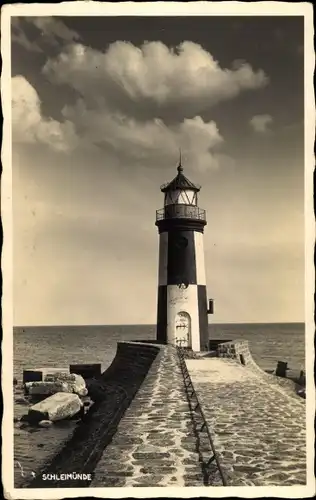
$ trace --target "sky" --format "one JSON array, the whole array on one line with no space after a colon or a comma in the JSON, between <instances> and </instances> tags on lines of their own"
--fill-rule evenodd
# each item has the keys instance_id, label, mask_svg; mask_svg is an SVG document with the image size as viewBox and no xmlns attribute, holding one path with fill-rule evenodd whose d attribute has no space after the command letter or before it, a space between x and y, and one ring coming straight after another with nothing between
<instances>
[{"instance_id":1,"label":"sky","mask_svg":"<svg viewBox=\"0 0 316 500\"><path fill-rule=\"evenodd\" d=\"M185 176L202 186L198 204L208 212L204 238L208 297L214 299L216 313L209 320L217 323L270 322L304 322L304 34L303 17L132 17L14 17L11 24L12 98L12 133L14 288L14 325L154 324L156 320L158 260L158 233L155 224L155 211L163 206L162 184L175 176L180 147Z\"/></svg>"}]
</instances>

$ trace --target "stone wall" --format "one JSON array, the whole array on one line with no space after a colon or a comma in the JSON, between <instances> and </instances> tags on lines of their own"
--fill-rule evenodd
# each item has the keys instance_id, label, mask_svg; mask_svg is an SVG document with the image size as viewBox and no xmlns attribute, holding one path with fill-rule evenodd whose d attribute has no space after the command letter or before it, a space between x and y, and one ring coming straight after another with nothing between
<instances>
[{"instance_id":1,"label":"stone wall","mask_svg":"<svg viewBox=\"0 0 316 500\"><path fill-rule=\"evenodd\" d=\"M251 362L252 358L249 348L248 341L241 340L239 341L231 341L219 343L217 347L217 351L218 357L225 358L233 358L238 360L242 364L247 365Z\"/></svg>"}]
</instances>

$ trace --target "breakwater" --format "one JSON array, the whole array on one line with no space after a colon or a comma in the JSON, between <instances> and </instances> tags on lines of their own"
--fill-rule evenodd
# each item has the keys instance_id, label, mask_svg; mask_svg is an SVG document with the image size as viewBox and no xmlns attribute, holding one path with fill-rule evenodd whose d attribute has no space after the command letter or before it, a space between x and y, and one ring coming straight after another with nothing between
<instances>
[{"instance_id":1,"label":"breakwater","mask_svg":"<svg viewBox=\"0 0 316 500\"><path fill-rule=\"evenodd\" d=\"M95 478L90 486L94 487L126 486L131 487L149 486L198 486L203 485L203 477L196 445L196 438L192 424L191 414L187 399L176 349L171 346L161 345L159 354L151 367L147 376L131 405L126 412L111 443L104 452L95 471Z\"/></svg>"},{"instance_id":2,"label":"breakwater","mask_svg":"<svg viewBox=\"0 0 316 500\"><path fill-rule=\"evenodd\" d=\"M178 351L175 347L144 342L118 342L116 355L111 365L88 389L95 403L69 439L48 464L36 473L36 477L21 487L43 488L136 486L223 486L223 481L215 462L205 483L205 457L203 453L209 446L202 428L196 425L196 408L190 404L190 395L184 379ZM296 396L293 383L267 374L256 365L249 351L247 342L228 342L212 344L212 355L192 355L184 361L192 383L190 390L194 389L210 430L219 464L230 486L251 485L253 486L305 484L305 401ZM47 474L71 474L75 471L88 475L87 481L72 479L60 481L44 481Z\"/></svg>"}]
</instances>

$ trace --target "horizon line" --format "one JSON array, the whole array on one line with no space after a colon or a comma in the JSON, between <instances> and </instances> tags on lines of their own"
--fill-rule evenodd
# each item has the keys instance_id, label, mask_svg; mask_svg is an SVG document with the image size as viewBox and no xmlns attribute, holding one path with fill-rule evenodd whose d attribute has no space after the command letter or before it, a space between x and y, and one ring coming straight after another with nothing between
<instances>
[{"instance_id":1,"label":"horizon line","mask_svg":"<svg viewBox=\"0 0 316 500\"><path fill-rule=\"evenodd\" d=\"M105 324L60 324L24 325L13 325L13 328L32 328L49 327L89 327L118 326L124 326L128 327L139 326L156 326L156 323L135 323L131 324L111 323ZM267 325L290 324L305 324L305 321L278 321L276 322L230 322L208 323L208 326L217 325Z\"/></svg>"}]
</instances>

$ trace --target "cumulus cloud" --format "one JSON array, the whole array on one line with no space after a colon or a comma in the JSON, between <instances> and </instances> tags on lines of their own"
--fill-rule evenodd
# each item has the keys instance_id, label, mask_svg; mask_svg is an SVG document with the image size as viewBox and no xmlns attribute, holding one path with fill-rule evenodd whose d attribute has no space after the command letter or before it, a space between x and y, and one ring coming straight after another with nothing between
<instances>
[{"instance_id":1,"label":"cumulus cloud","mask_svg":"<svg viewBox=\"0 0 316 500\"><path fill-rule=\"evenodd\" d=\"M62 112L64 118L63 122L44 117L41 112L41 105L39 97L36 91L28 81L22 76L17 76L12 79L12 118L13 140L17 142L45 144L53 150L61 152L69 152L78 147L87 147L96 146L121 159L123 163L142 165L146 166L168 164L177 156L179 146L183 150L188 162L194 162L196 168L203 170L218 166L219 158L213 153L213 149L224 141L214 121L205 122L200 116L186 119L179 123L167 126L163 120L156 118L143 122L119 113L111 112L105 108L99 109L88 109L83 99L79 99L74 106L66 106Z\"/></svg>"},{"instance_id":2,"label":"cumulus cloud","mask_svg":"<svg viewBox=\"0 0 316 500\"><path fill-rule=\"evenodd\" d=\"M273 118L271 115L267 114L264 114L260 115L256 115L251 118L250 122L249 122L254 131L258 133L265 133L269 131L269 125L273 122Z\"/></svg>"},{"instance_id":3,"label":"cumulus cloud","mask_svg":"<svg viewBox=\"0 0 316 500\"><path fill-rule=\"evenodd\" d=\"M129 104L146 107L160 116L170 107L183 117L193 116L221 101L233 98L243 91L261 88L269 82L263 70L254 71L246 61L231 69L221 67L211 54L200 45L189 41L182 42L177 48L169 48L161 42L146 42L139 47L128 42L118 41L111 44L104 53L81 44L71 44L57 57L48 60L43 71L53 82L67 84L74 88L84 97L94 104L107 101L122 111L129 110Z\"/></svg>"},{"instance_id":4,"label":"cumulus cloud","mask_svg":"<svg viewBox=\"0 0 316 500\"><path fill-rule=\"evenodd\" d=\"M24 77L19 75L12 79L12 128L13 140L17 142L28 143L42 143L46 144L51 148L57 151L68 151L75 147L77 140L73 124L69 120L62 123L52 119L44 118L41 113L41 105L39 97L36 91Z\"/></svg>"},{"instance_id":5,"label":"cumulus cloud","mask_svg":"<svg viewBox=\"0 0 316 500\"><path fill-rule=\"evenodd\" d=\"M13 43L17 43L27 50L35 52L43 52L43 46L50 45L57 48L63 44L81 40L79 36L75 31L71 30L61 21L54 17L38 17L26 16L24 17L11 17L11 38Z\"/></svg>"},{"instance_id":6,"label":"cumulus cloud","mask_svg":"<svg viewBox=\"0 0 316 500\"><path fill-rule=\"evenodd\" d=\"M118 41L111 44L104 53L76 42L79 36L56 18L29 18L26 22L31 24L54 44L61 40L65 42L62 51L48 59L43 68L43 74L54 84L67 84L78 93L77 102L62 109L64 121L60 122L43 116L38 95L33 87L22 77L13 78L13 128L15 140L25 142L41 142L58 151L68 151L78 147L98 147L113 157L120 159L123 164L157 166L174 161L180 146L188 163L193 163L196 169L205 170L218 167L224 157L216 150L224 141L215 122L203 119L203 112L221 101L233 98L243 91L262 88L269 80L262 70L254 71L246 61L235 61L231 69L222 68L212 55L196 43L185 41L175 48L169 48L161 42L145 42L139 48L128 42Z\"/></svg>"},{"instance_id":7,"label":"cumulus cloud","mask_svg":"<svg viewBox=\"0 0 316 500\"><path fill-rule=\"evenodd\" d=\"M200 116L186 119L179 123L167 126L163 120L156 118L143 122L119 113L115 113L105 109L99 110L88 109L83 99L79 99L75 106L68 106L63 109L63 114L66 120L75 123L78 129L87 142L95 144L105 150L114 152L117 157L121 157L126 162L147 165L157 165L172 161L178 154L180 146L188 161L193 159L197 168L206 169L211 166L216 166L216 158L211 151L222 143L223 139L214 121L205 122Z\"/></svg>"}]
</instances>

